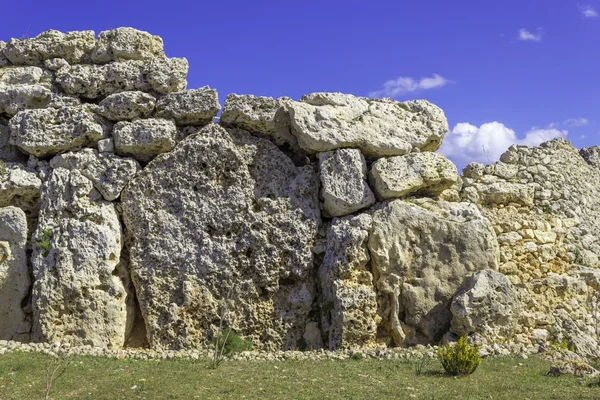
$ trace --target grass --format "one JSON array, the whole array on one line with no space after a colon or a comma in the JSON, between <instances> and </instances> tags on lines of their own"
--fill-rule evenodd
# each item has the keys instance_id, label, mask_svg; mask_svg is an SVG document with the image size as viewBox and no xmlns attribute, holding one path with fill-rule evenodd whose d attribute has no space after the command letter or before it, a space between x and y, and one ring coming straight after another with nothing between
<instances>
[{"instance_id":1,"label":"grass","mask_svg":"<svg viewBox=\"0 0 600 400\"><path fill-rule=\"evenodd\" d=\"M549 377L545 374L549 369L549 363L534 356L525 360L508 357L485 359L474 374L458 378L445 375L438 361L434 359L418 377L415 373L413 361L385 360L305 361L225 361L218 370L207 369L208 362L188 361L147 361L84 357L71 357L68 370L54 385L50 398L55 399L294 399L491 399L600 399L600 387L589 387L581 380L572 376ZM15 352L0 356L0 399L43 399L46 368L52 359L41 354Z\"/></svg>"}]
</instances>

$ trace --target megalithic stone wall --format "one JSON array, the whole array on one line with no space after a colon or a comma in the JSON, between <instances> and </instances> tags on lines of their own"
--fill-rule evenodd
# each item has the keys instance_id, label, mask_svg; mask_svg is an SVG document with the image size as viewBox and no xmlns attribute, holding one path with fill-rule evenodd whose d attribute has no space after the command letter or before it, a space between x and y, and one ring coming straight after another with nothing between
<instances>
[{"instance_id":1,"label":"megalithic stone wall","mask_svg":"<svg viewBox=\"0 0 600 400\"><path fill-rule=\"evenodd\" d=\"M599 288L598 257L596 150L589 149L582 153L591 166L565 142L552 142L538 149L514 148L495 165L470 164L461 179L453 163L437 152L449 128L443 110L424 100L402 102L336 93L311 93L298 100L228 94L221 112L217 91L208 87L186 90L187 60L166 57L161 38L129 27L103 32L45 32L34 38L0 42L0 312L0 338L65 343L111 348L144 344L159 349L205 347L225 325L263 349L306 349L427 344L469 333L473 340L531 346L568 337L581 352L593 353L597 338L586 301ZM567 164L578 172L569 181L564 174Z\"/></svg>"}]
</instances>

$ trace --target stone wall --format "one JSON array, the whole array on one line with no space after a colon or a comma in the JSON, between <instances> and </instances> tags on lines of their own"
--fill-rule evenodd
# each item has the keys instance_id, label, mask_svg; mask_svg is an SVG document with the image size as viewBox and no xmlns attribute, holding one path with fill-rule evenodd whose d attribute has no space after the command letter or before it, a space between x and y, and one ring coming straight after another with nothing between
<instances>
[{"instance_id":1,"label":"stone wall","mask_svg":"<svg viewBox=\"0 0 600 400\"><path fill-rule=\"evenodd\" d=\"M165 57L161 38L128 27L99 33L47 31L32 39L0 41L0 317L0 339L66 343L116 349L129 346L148 346L158 350L206 347L221 326L228 326L263 349L333 349L387 345L434 344L467 333L475 340L529 347L554 340L570 340L582 353L593 354L597 336L589 301L600 287L597 207L599 176L594 148L579 153L566 142L557 140L536 148L512 148L494 165L469 164L460 178L455 166L437 151L449 129L443 111L425 100L403 102L364 98L337 93L313 93L296 100L229 94L221 111L216 90L207 87L186 90L187 60Z\"/></svg>"}]
</instances>

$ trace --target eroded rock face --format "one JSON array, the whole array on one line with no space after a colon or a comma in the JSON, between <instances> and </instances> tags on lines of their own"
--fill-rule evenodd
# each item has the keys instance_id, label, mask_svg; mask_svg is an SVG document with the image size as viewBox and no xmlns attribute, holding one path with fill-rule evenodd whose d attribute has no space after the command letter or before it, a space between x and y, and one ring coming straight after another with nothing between
<instances>
[{"instance_id":1,"label":"eroded rock face","mask_svg":"<svg viewBox=\"0 0 600 400\"><path fill-rule=\"evenodd\" d=\"M107 97L99 103L99 113L103 116L112 121L123 121L132 120L138 118L146 118L150 116L154 110L156 100L154 96L140 91L132 91L130 92L122 92L113 94Z\"/></svg>"},{"instance_id":2,"label":"eroded rock face","mask_svg":"<svg viewBox=\"0 0 600 400\"><path fill-rule=\"evenodd\" d=\"M580 154L589 165L599 170L600 170L600 146L590 146L592 147L582 148L579 152Z\"/></svg>"},{"instance_id":3,"label":"eroded rock face","mask_svg":"<svg viewBox=\"0 0 600 400\"><path fill-rule=\"evenodd\" d=\"M50 90L42 85L34 84L28 84L26 85L0 85L0 113L5 113L10 116L14 115L20 111L30 109L36 109L46 107L50 102L52 94Z\"/></svg>"},{"instance_id":4,"label":"eroded rock face","mask_svg":"<svg viewBox=\"0 0 600 400\"><path fill-rule=\"evenodd\" d=\"M319 270L319 281L321 288L321 305L322 329L328 339L328 347L332 350L343 348L361 347L375 344L378 326L380 319L378 315L377 298L371 271L371 260L367 246L369 232L372 226L372 217L366 213L353 217L348 217L334 220L327 233L327 245L324 260Z\"/></svg>"},{"instance_id":5,"label":"eroded rock face","mask_svg":"<svg viewBox=\"0 0 600 400\"><path fill-rule=\"evenodd\" d=\"M405 341L436 341L449 329L451 319L450 304L453 294L467 275L482 269L497 269L499 256L496 236L489 221L482 217L475 205L464 203L451 203L426 199L416 199L411 201L396 200L384 204L373 215L373 227L368 244L371 254L376 286L380 295L379 306L384 318L384 324L381 328L390 335L398 346Z\"/></svg>"},{"instance_id":6,"label":"eroded rock face","mask_svg":"<svg viewBox=\"0 0 600 400\"><path fill-rule=\"evenodd\" d=\"M116 200L127 183L137 174L140 169L139 163L132 159L120 157L109 153L99 154L98 151L91 149L84 149L79 152L71 152L60 155L54 158L50 162L51 168L63 168L78 171L92 182L95 188L101 193L105 200L110 201Z\"/></svg>"},{"instance_id":7,"label":"eroded rock face","mask_svg":"<svg viewBox=\"0 0 600 400\"><path fill-rule=\"evenodd\" d=\"M0 160L0 207L5 207L14 205L25 210L31 210L37 208L40 195L40 189L42 182L34 172L24 167L17 163L7 163Z\"/></svg>"},{"instance_id":8,"label":"eroded rock face","mask_svg":"<svg viewBox=\"0 0 600 400\"><path fill-rule=\"evenodd\" d=\"M220 108L217 91L208 87L204 87L196 90L188 90L169 94L159 99L156 105L156 113L157 117L168 119L173 119L177 125L205 125L213 120Z\"/></svg>"},{"instance_id":9,"label":"eroded rock face","mask_svg":"<svg viewBox=\"0 0 600 400\"><path fill-rule=\"evenodd\" d=\"M438 149L448 130L447 121L442 110L427 101L420 100L401 103L393 100L381 100L362 98L339 93L314 93L302 97L300 102L286 101L285 105L289 111L292 132L298 139L300 147L312 153L329 151L347 147L360 149L366 156L375 158L406 154L414 148L424 151L434 151Z\"/></svg>"},{"instance_id":10,"label":"eroded rock face","mask_svg":"<svg viewBox=\"0 0 600 400\"><path fill-rule=\"evenodd\" d=\"M159 36L151 35L150 33L127 27L122 27L100 33L95 47L90 57L94 63L106 63L112 61L135 60L142 60L156 58L164 58L163 41Z\"/></svg>"},{"instance_id":11,"label":"eroded rock face","mask_svg":"<svg viewBox=\"0 0 600 400\"><path fill-rule=\"evenodd\" d=\"M380 159L373 163L370 173L370 177L377 193L381 198L386 199L401 197L416 193L427 196L435 196L452 187L458 180L458 173L455 165L440 153L412 153L406 155Z\"/></svg>"},{"instance_id":12,"label":"eroded rock face","mask_svg":"<svg viewBox=\"0 0 600 400\"><path fill-rule=\"evenodd\" d=\"M114 204L103 200L99 192L94 189L92 182L77 171L70 171L63 168L55 168L42 191L42 202L38 227L32 238L34 249L32 258L34 279L33 298L34 317L33 340L117 348L122 347L125 341L127 324L126 291L119 275L124 275L119 269L120 256L123 243L119 220Z\"/></svg>"},{"instance_id":13,"label":"eroded rock face","mask_svg":"<svg viewBox=\"0 0 600 400\"><path fill-rule=\"evenodd\" d=\"M315 296L312 246L319 224L317 178L311 167L298 168L270 142L253 137L244 131L226 131L217 125L208 125L199 132L186 138L173 151L154 160L127 186L122 195L124 221L132 238L131 259L132 274L151 345L155 347L179 348L199 346L214 333L222 316L224 324L253 339L258 348L294 348L308 329L314 329L310 316Z\"/></svg>"},{"instance_id":14,"label":"eroded rock face","mask_svg":"<svg viewBox=\"0 0 600 400\"><path fill-rule=\"evenodd\" d=\"M450 309L452 313L452 331L459 336L477 333L484 338L489 339L493 342L499 339L509 340L514 335L517 322L523 309L523 305L518 294L506 276L494 270L484 270L467 277L454 296Z\"/></svg>"},{"instance_id":15,"label":"eroded rock face","mask_svg":"<svg viewBox=\"0 0 600 400\"><path fill-rule=\"evenodd\" d=\"M0 208L0 340L28 340L31 328L31 322L23 310L21 304L29 292L30 284L26 253L27 233L27 220L25 214L21 209L14 207Z\"/></svg>"},{"instance_id":16,"label":"eroded rock face","mask_svg":"<svg viewBox=\"0 0 600 400\"><path fill-rule=\"evenodd\" d=\"M177 131L176 125L170 120L158 119L146 119L129 122L120 122L115 125L113 131L114 143L116 152L121 155L133 157L139 161L148 162L155 158L157 155L171 151L174 147L176 143Z\"/></svg>"},{"instance_id":17,"label":"eroded rock face","mask_svg":"<svg viewBox=\"0 0 600 400\"><path fill-rule=\"evenodd\" d=\"M333 152L319 153L319 164L321 184L321 195L323 199L323 206L326 214L333 217L346 215L375 204L375 197L366 181L366 176L367 168L365 160L359 150L355 149L341 149Z\"/></svg>"},{"instance_id":18,"label":"eroded rock face","mask_svg":"<svg viewBox=\"0 0 600 400\"><path fill-rule=\"evenodd\" d=\"M22 151L39 157L43 157L78 148L89 146L96 147L97 141L107 136L108 125L104 119L93 112L93 108L87 105L76 107L50 108L35 110L26 110L19 113L10 120L10 143L19 147Z\"/></svg>"}]
</instances>

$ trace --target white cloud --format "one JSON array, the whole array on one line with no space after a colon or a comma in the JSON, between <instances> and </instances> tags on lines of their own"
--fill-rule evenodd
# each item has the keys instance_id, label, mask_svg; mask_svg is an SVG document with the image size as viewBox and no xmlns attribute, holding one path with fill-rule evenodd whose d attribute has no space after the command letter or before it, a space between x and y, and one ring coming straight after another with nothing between
<instances>
[{"instance_id":1,"label":"white cloud","mask_svg":"<svg viewBox=\"0 0 600 400\"><path fill-rule=\"evenodd\" d=\"M564 125L570 127L578 127L588 125L589 121L585 118L572 118L564 121Z\"/></svg>"},{"instance_id":2,"label":"white cloud","mask_svg":"<svg viewBox=\"0 0 600 400\"><path fill-rule=\"evenodd\" d=\"M560 130L553 128L542 129L538 128L533 128L522 138L517 137L515 131L498 122L490 122L477 127L468 123L458 123L446 136L440 151L455 163L461 166L473 161L488 163L497 161L504 152L513 144L535 146L557 137L566 137L569 133L565 130Z\"/></svg>"},{"instance_id":3,"label":"white cloud","mask_svg":"<svg viewBox=\"0 0 600 400\"><path fill-rule=\"evenodd\" d=\"M595 18L598 16L598 12L590 5L578 5L578 7L584 19L585 18Z\"/></svg>"},{"instance_id":4,"label":"white cloud","mask_svg":"<svg viewBox=\"0 0 600 400\"><path fill-rule=\"evenodd\" d=\"M442 87L451 82L437 73L430 77L424 77L418 80L408 77L400 77L394 80L390 80L384 83L382 89L369 93L369 97L389 97L394 98L408 93Z\"/></svg>"},{"instance_id":5,"label":"white cloud","mask_svg":"<svg viewBox=\"0 0 600 400\"><path fill-rule=\"evenodd\" d=\"M539 42L543 39L542 38L543 33L541 28L537 28L537 33L533 33L524 28L519 30L519 40L526 41L530 41Z\"/></svg>"}]
</instances>

